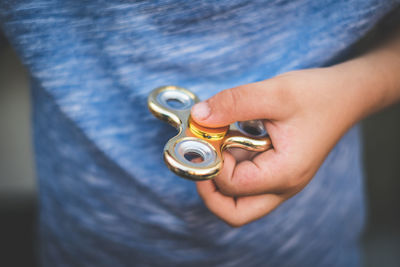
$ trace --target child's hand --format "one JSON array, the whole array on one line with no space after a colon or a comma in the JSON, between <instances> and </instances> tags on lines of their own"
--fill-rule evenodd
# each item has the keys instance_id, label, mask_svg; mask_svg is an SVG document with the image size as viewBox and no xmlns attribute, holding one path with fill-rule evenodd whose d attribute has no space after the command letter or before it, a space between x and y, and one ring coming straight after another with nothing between
<instances>
[{"instance_id":1,"label":"child's hand","mask_svg":"<svg viewBox=\"0 0 400 267\"><path fill-rule=\"evenodd\" d=\"M366 79L364 75L370 71L361 60L326 68L305 70L287 73L268 80L223 91L211 98L194 106L192 110L192 117L200 124L211 127L227 125L236 121L263 119L273 144L273 148L256 156L251 160L237 162L231 154L224 152L225 160L223 170L213 181L197 182L197 190L208 208L217 216L232 226L240 226L266 215L283 202L304 188L310 181L330 151L341 137L350 127L374 108L372 98L377 98L371 92L376 80ZM376 100L381 103L383 99Z\"/></svg>"}]
</instances>

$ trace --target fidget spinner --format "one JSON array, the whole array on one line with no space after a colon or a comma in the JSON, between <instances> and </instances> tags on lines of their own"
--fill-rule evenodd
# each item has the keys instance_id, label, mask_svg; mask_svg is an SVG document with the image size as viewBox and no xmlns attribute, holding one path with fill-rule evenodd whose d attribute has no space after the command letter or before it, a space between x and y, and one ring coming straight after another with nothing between
<instances>
[{"instance_id":1,"label":"fidget spinner","mask_svg":"<svg viewBox=\"0 0 400 267\"><path fill-rule=\"evenodd\" d=\"M217 128L208 128L200 125L191 119L190 112L193 105L199 101L198 97L189 90L175 86L165 86L154 89L150 94L148 98L148 107L155 117L167 122L176 128L179 132L176 136L170 139L164 147L164 159L169 169L178 175L188 179L199 181L211 179L217 175L222 168L223 164L223 157L222 151L228 148L235 147L257 152L261 152L269 149L272 145L266 130L264 124L261 120L255 120L239 122L234 123L228 126Z\"/></svg>"}]
</instances>

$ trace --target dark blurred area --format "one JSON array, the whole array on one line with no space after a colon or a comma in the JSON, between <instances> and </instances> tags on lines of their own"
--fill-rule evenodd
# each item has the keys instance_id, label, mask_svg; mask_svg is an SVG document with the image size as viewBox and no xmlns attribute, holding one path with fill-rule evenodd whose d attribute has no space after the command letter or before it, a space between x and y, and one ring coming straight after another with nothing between
<instances>
[{"instance_id":1,"label":"dark blurred area","mask_svg":"<svg viewBox=\"0 0 400 267\"><path fill-rule=\"evenodd\" d=\"M33 161L31 143L30 114L30 103L27 73L0 31L0 266L36 266L36 262L34 250L36 216L36 188L33 167Z\"/></svg>"},{"instance_id":2,"label":"dark blurred area","mask_svg":"<svg viewBox=\"0 0 400 267\"><path fill-rule=\"evenodd\" d=\"M36 222L37 216L36 193L36 187L33 163L30 122L30 104L28 76L13 50L0 31L0 266L36 266L35 252L37 248L36 241ZM365 150L366 191L368 210L368 220L363 238L364 262L367 267L383 266L388 267L400 267L400 211L398 207L400 203L400 143L400 103L381 112L366 119L363 123ZM378 28L373 31L356 47L362 50L382 35L382 28ZM390 33L395 26L400 17L393 14L381 24L386 33Z\"/></svg>"},{"instance_id":3,"label":"dark blurred area","mask_svg":"<svg viewBox=\"0 0 400 267\"><path fill-rule=\"evenodd\" d=\"M364 141L364 167L366 179L366 192L368 212L367 224L363 238L363 247L365 255L364 259L366 267L385 266L400 266L400 211L399 207L400 201L400 163L400 103L397 104L367 118L362 122ZM378 45L380 41L390 38L400 27L400 6L385 18L362 40L355 46L354 54L359 54Z\"/></svg>"}]
</instances>

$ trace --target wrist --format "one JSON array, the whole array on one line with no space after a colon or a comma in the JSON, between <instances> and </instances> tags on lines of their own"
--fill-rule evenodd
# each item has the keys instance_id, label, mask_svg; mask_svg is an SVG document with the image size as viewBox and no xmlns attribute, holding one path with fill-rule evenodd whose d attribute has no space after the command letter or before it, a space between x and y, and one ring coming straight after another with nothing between
<instances>
[{"instance_id":1,"label":"wrist","mask_svg":"<svg viewBox=\"0 0 400 267\"><path fill-rule=\"evenodd\" d=\"M356 98L355 99L359 104L360 109L358 113L360 119L378 111L400 100L400 77L399 73L400 67L400 30L397 34L393 34L393 36L389 41L385 41L379 46L365 54L359 57L344 63L337 65L338 68L342 68L344 73L348 75L347 79Z\"/></svg>"},{"instance_id":2,"label":"wrist","mask_svg":"<svg viewBox=\"0 0 400 267\"><path fill-rule=\"evenodd\" d=\"M346 108L346 113L351 119L350 123L354 124L365 117L374 113L400 100L400 79L398 73L400 66L400 59L387 51L379 51L379 53L368 54L364 56L331 67L336 71L340 72L343 77L340 90L346 96L339 98L345 102L343 103Z\"/></svg>"}]
</instances>

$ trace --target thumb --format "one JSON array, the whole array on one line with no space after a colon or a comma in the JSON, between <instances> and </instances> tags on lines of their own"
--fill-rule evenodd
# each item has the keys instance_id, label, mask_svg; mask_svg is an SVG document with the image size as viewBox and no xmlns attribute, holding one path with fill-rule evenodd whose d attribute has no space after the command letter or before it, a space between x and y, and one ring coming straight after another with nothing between
<instances>
[{"instance_id":1,"label":"thumb","mask_svg":"<svg viewBox=\"0 0 400 267\"><path fill-rule=\"evenodd\" d=\"M198 103L192 107L191 114L192 118L201 125L212 127L218 127L225 126L237 121L242 121L260 119L274 119L279 106L277 103L276 89L273 83L266 81L250 84L224 90L205 101Z\"/></svg>"}]
</instances>

